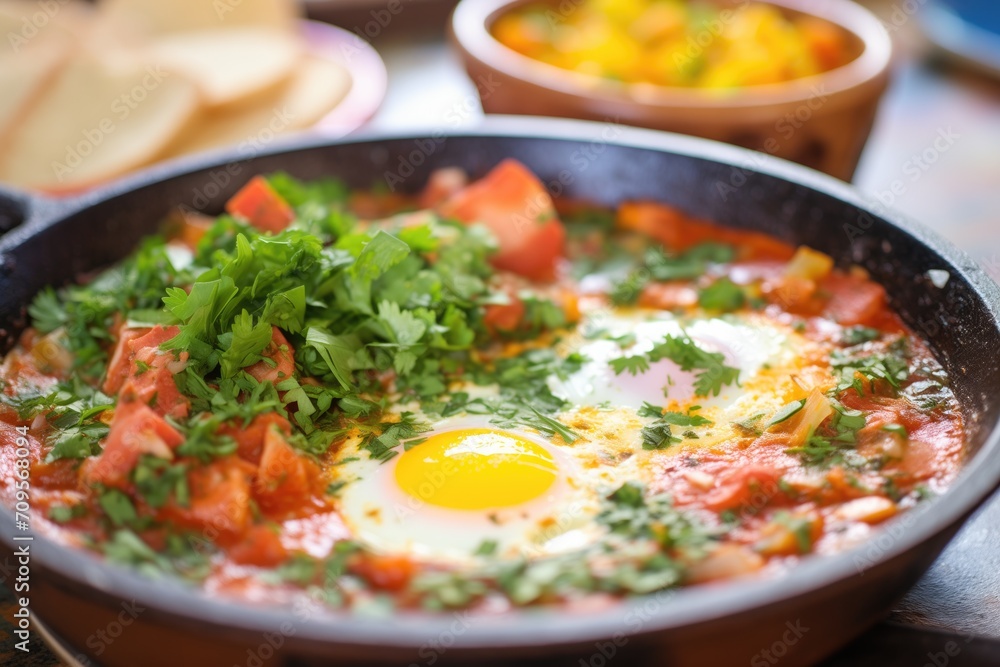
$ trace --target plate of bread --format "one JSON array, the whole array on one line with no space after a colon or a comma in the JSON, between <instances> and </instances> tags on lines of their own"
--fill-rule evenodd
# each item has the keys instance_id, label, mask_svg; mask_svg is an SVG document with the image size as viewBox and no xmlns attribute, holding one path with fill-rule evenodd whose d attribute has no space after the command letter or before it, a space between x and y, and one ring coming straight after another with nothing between
<instances>
[{"instance_id":1,"label":"plate of bread","mask_svg":"<svg viewBox=\"0 0 1000 667\"><path fill-rule=\"evenodd\" d=\"M79 192L157 162L214 149L237 147L248 158L270 143L292 133L308 131L336 137L356 129L374 115L386 91L386 71L376 51L358 35L330 25L302 20L292 0L177 0L101 0L93 5L73 0L47 3L0 1L0 31L8 37L0 50L0 84L6 92L0 103L0 183L55 194Z\"/></svg>"}]
</instances>

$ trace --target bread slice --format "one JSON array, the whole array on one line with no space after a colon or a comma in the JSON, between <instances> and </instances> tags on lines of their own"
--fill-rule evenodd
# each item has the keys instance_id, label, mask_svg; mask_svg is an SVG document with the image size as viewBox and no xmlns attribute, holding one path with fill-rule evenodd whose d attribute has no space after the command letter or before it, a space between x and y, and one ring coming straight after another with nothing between
<instances>
[{"instance_id":1,"label":"bread slice","mask_svg":"<svg viewBox=\"0 0 1000 667\"><path fill-rule=\"evenodd\" d=\"M198 109L199 97L197 86L181 75L150 65L114 66L86 52L79 52L28 110L0 152L0 180L14 185L56 192L72 191L93 185L149 163L171 143Z\"/></svg>"},{"instance_id":2,"label":"bread slice","mask_svg":"<svg viewBox=\"0 0 1000 667\"><path fill-rule=\"evenodd\" d=\"M0 55L0 90L5 91L0 97L0 144L8 137L16 125L25 115L32 104L55 78L59 69L63 66L69 53L69 49L56 43L48 43L35 47L24 53Z\"/></svg>"},{"instance_id":3,"label":"bread slice","mask_svg":"<svg viewBox=\"0 0 1000 667\"><path fill-rule=\"evenodd\" d=\"M98 6L101 13L110 17L123 18L137 26L139 30L151 35L162 35L180 32L254 26L294 32L296 19L300 16L299 3L292 0L101 0Z\"/></svg>"},{"instance_id":4,"label":"bread slice","mask_svg":"<svg viewBox=\"0 0 1000 667\"><path fill-rule=\"evenodd\" d=\"M254 104L197 115L162 157L167 158L228 146L245 146L249 148L267 142L274 136L305 129L312 126L337 106L349 92L352 82L350 74L339 64L327 59L307 55L287 83L266 97L258 99Z\"/></svg>"},{"instance_id":5,"label":"bread slice","mask_svg":"<svg viewBox=\"0 0 1000 667\"><path fill-rule=\"evenodd\" d=\"M23 53L43 44L48 46L57 40L66 46L88 28L89 20L94 13L90 5L74 0L63 0L51 3L29 2L22 0L0 0L0 55L15 55Z\"/></svg>"},{"instance_id":6,"label":"bread slice","mask_svg":"<svg viewBox=\"0 0 1000 667\"><path fill-rule=\"evenodd\" d=\"M73 1L48 5L20 0L0 0L0 90L4 91L0 97L0 143L46 86L54 80L56 74L80 40L93 12L89 6Z\"/></svg>"},{"instance_id":7,"label":"bread slice","mask_svg":"<svg viewBox=\"0 0 1000 667\"><path fill-rule=\"evenodd\" d=\"M303 46L297 35L269 28L239 27L216 31L207 30L166 35L155 40L150 47L150 59L166 68L183 73L198 84L204 102L210 108L242 103L279 86L288 79L303 53Z\"/></svg>"}]
</instances>

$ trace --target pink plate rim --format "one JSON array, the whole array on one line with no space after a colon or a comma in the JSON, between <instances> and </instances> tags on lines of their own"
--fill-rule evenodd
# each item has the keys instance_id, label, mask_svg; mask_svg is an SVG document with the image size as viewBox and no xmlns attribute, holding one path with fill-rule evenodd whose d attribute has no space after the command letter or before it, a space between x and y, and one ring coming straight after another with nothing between
<instances>
[{"instance_id":1,"label":"pink plate rim","mask_svg":"<svg viewBox=\"0 0 1000 667\"><path fill-rule=\"evenodd\" d=\"M310 54L335 62L346 69L352 78L350 90L337 106L310 128L301 131L333 138L339 138L359 128L372 118L384 100L388 84L388 77L385 65L378 53L368 42L358 35L342 28L317 21L302 20L301 27Z\"/></svg>"}]
</instances>

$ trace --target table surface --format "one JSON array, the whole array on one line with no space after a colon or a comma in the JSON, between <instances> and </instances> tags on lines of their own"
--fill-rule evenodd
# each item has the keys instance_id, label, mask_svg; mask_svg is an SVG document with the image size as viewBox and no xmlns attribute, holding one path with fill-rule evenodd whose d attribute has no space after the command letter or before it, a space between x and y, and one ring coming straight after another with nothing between
<instances>
[{"instance_id":1,"label":"table surface","mask_svg":"<svg viewBox=\"0 0 1000 667\"><path fill-rule=\"evenodd\" d=\"M890 24L903 54L855 179L855 185L868 196L939 232L964 249L1000 282L1000 83L927 61L925 48L916 32L913 17L908 16L899 27ZM950 665L1000 665L1000 495L981 510L887 620L831 661L831 665L920 664L950 637L923 630L934 627L959 637L966 648ZM375 130L453 130L475 124L483 115L475 89L438 35L376 42L389 70L389 88L385 103L368 128ZM35 637L30 654L13 651L9 592L0 586L0 664L42 666L61 664ZM876 0L884 17L890 17L897 4Z\"/></svg>"}]
</instances>

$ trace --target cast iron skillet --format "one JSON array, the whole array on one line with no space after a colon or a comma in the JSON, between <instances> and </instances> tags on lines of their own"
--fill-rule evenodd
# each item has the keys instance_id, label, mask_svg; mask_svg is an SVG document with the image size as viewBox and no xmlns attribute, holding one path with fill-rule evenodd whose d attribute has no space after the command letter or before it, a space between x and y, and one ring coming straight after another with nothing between
<instances>
[{"instance_id":1,"label":"cast iron skillet","mask_svg":"<svg viewBox=\"0 0 1000 667\"><path fill-rule=\"evenodd\" d=\"M601 124L557 120L496 118L474 131L431 135L356 138L334 143L304 143L255 155L231 155L167 165L77 200L54 203L16 195L0 204L0 212L18 226L0 238L0 322L8 346L25 322L25 306L39 289L118 260L156 228L169 208L184 205L212 213L253 174L284 169L303 179L334 175L359 188L382 182L415 191L434 167L458 165L479 176L506 156L524 161L559 194L611 205L626 199L651 198L669 202L692 214L824 250L843 264L859 263L888 288L894 308L931 343L945 365L967 413L971 458L953 489L921 510L895 519L871 542L836 556L811 558L781 578L727 583L639 598L614 609L572 614L534 610L493 619L458 614L362 617L234 602L206 595L169 580L153 581L37 536L31 544L31 603L33 611L76 648L108 665L412 664L427 665L467 661L483 664L525 659L600 667L614 658L621 664L770 664L779 657L785 665L816 662L873 624L932 562L961 524L1000 482L1000 290L966 256L938 238L892 214L875 211L845 184L792 164L707 141ZM14 520L6 509L0 513L3 551L13 550Z\"/></svg>"}]
</instances>

